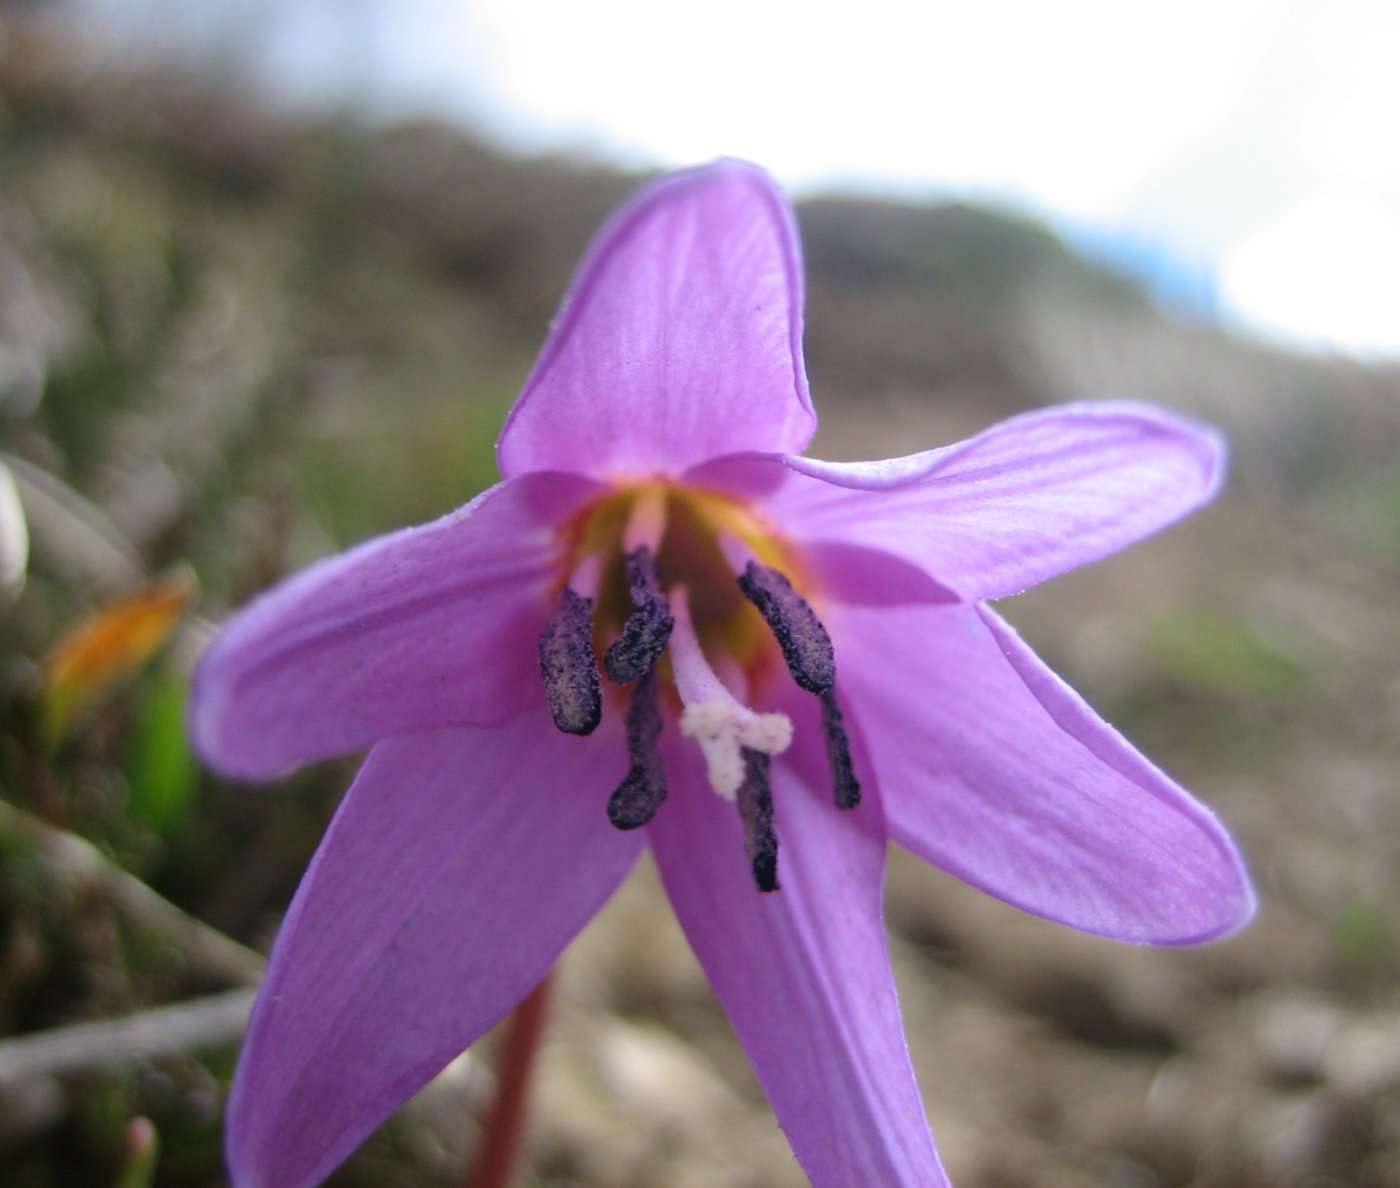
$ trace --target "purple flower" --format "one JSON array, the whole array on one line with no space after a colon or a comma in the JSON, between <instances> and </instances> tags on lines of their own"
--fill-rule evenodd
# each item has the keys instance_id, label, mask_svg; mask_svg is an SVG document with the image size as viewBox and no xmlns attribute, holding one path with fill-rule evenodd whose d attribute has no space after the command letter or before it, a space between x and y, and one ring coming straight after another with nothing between
<instances>
[{"instance_id":1,"label":"purple flower","mask_svg":"<svg viewBox=\"0 0 1400 1188\"><path fill-rule=\"evenodd\" d=\"M248 1034L230 1104L228 1155L241 1188L296 1188L321 1181L383 1118L525 997L650 845L674 908L814 1185L945 1184L906 1049L881 917L885 849L891 839L992 895L1046 918L1117 940L1176 946L1220 938L1250 920L1254 897L1236 848L1214 817L1093 713L986 604L1142 539L1211 499L1221 477L1222 445L1213 433L1140 404L1071 405L1015 418L957 445L874 463L828 463L799 456L816 428L802 361L802 268L790 210L765 174L744 163L723 162L656 182L614 218L594 244L497 447L503 481L449 517L364 544L279 586L233 619L205 657L196 679L192 730L207 762L234 777L267 780L303 763L372 747L287 913Z\"/></svg>"}]
</instances>

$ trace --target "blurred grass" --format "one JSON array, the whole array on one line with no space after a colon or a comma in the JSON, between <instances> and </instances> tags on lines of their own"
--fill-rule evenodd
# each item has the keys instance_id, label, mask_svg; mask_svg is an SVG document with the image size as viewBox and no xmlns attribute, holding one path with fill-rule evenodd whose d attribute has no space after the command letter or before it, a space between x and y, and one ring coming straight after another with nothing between
<instances>
[{"instance_id":1,"label":"blurred grass","mask_svg":"<svg viewBox=\"0 0 1400 1188\"><path fill-rule=\"evenodd\" d=\"M139 708L132 732L126 771L131 792L129 812L140 823L165 838L182 829L197 806L198 769L184 730L189 683L184 673L170 666L149 675L139 699Z\"/></svg>"},{"instance_id":2,"label":"blurred grass","mask_svg":"<svg viewBox=\"0 0 1400 1188\"><path fill-rule=\"evenodd\" d=\"M1300 660L1286 647L1264 636L1245 620L1224 618L1210 613L1184 613L1160 618L1153 626L1150 659L1163 676L1195 691L1237 698L1278 699L1299 693L1306 686L1306 672Z\"/></svg>"}]
</instances>

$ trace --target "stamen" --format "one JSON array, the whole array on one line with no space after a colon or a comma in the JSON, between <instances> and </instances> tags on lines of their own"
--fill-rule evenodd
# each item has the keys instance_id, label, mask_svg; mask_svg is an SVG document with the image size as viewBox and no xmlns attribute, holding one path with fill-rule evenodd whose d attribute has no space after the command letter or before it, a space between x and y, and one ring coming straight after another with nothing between
<instances>
[{"instance_id":1,"label":"stamen","mask_svg":"<svg viewBox=\"0 0 1400 1188\"><path fill-rule=\"evenodd\" d=\"M729 799L734 798L744 780L745 768L742 751L746 748L771 755L785 751L792 739L792 722L781 713L757 714L736 700L707 663L692 622L685 587L675 587L670 593L676 628L669 647L677 688L685 707L680 720L682 734L696 740L706 758L708 780L716 792Z\"/></svg>"},{"instance_id":2,"label":"stamen","mask_svg":"<svg viewBox=\"0 0 1400 1188\"><path fill-rule=\"evenodd\" d=\"M654 552L645 542L627 554L626 566L629 595L635 609L625 622L621 633L605 652L604 662L609 678L617 684L631 683L651 671L665 649L675 623L661 588Z\"/></svg>"},{"instance_id":3,"label":"stamen","mask_svg":"<svg viewBox=\"0 0 1400 1188\"><path fill-rule=\"evenodd\" d=\"M822 722L826 740L827 753L834 780L834 800L837 809L848 810L858 807L861 797L861 787L854 773L849 739L844 727L843 716L833 687L821 693Z\"/></svg>"},{"instance_id":4,"label":"stamen","mask_svg":"<svg viewBox=\"0 0 1400 1188\"><path fill-rule=\"evenodd\" d=\"M778 841L773 822L773 806L770 775L771 763L770 756L760 751L746 748L742 751L745 768L744 778L737 795L739 813L744 826L746 850L758 889L763 892L777 891L780 885L777 878Z\"/></svg>"},{"instance_id":5,"label":"stamen","mask_svg":"<svg viewBox=\"0 0 1400 1188\"><path fill-rule=\"evenodd\" d=\"M798 594L787 577L778 570L761 565L743 543L729 537L720 542L726 557L739 573L738 582L743 593L758 610L778 642L792 678L801 688L817 695L821 701L823 726L834 788L834 802L839 809L853 809L860 803L861 789L854 772L850 744L835 691L836 668L830 636L808 602Z\"/></svg>"},{"instance_id":6,"label":"stamen","mask_svg":"<svg viewBox=\"0 0 1400 1188\"><path fill-rule=\"evenodd\" d=\"M738 577L739 587L764 619L779 644L791 676L800 687L812 693L822 694L833 686L836 676L833 647L827 631L807 601L794 590L788 578L780 572L750 559Z\"/></svg>"},{"instance_id":7,"label":"stamen","mask_svg":"<svg viewBox=\"0 0 1400 1188\"><path fill-rule=\"evenodd\" d=\"M628 750L630 767L627 775L611 796L607 810L610 822L619 830L631 830L646 824L655 814L667 794L664 769L657 744L663 727L657 678L654 671L647 671L633 690L626 717Z\"/></svg>"},{"instance_id":8,"label":"stamen","mask_svg":"<svg viewBox=\"0 0 1400 1188\"><path fill-rule=\"evenodd\" d=\"M573 735L588 735L599 725L602 711L601 687L594 654L591 622L593 599L578 593L570 584L561 591L558 604L541 634L538 645L540 668L552 717L559 730Z\"/></svg>"}]
</instances>

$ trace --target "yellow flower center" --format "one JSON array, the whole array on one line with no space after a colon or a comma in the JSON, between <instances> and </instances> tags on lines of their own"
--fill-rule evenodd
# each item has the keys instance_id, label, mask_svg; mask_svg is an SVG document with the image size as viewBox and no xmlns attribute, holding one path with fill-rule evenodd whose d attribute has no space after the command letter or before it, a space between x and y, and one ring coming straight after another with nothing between
<instances>
[{"instance_id":1,"label":"yellow flower center","mask_svg":"<svg viewBox=\"0 0 1400 1188\"><path fill-rule=\"evenodd\" d=\"M561 587L589 556L601 558L602 569L596 594L593 627L594 647L600 659L633 610L628 592L624 536L640 504L657 499L664 529L656 556L663 591L685 586L697 636L711 658L728 657L742 668L751 689L766 682L782 663L771 632L738 586L735 570L720 546L724 536L747 546L759 563L783 571L809 600L814 596L796 550L758 510L733 496L662 480L648 480L623 484L586 506L565 527ZM671 678L669 656L661 661L660 673L669 685Z\"/></svg>"}]
</instances>

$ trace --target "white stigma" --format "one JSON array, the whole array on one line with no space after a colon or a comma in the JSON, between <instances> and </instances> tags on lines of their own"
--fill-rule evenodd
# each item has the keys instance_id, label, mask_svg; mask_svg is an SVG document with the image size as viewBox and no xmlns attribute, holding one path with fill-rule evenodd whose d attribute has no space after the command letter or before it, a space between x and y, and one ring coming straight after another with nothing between
<instances>
[{"instance_id":1,"label":"white stigma","mask_svg":"<svg viewBox=\"0 0 1400 1188\"><path fill-rule=\"evenodd\" d=\"M708 782L719 795L733 800L745 777L744 748L775 755L785 751L793 738L790 718L780 713L755 713L737 700L708 664L694 629L685 588L677 586L670 591L669 601L675 624L669 646L677 688L685 707L679 722L682 734L695 740L706 758Z\"/></svg>"},{"instance_id":2,"label":"white stigma","mask_svg":"<svg viewBox=\"0 0 1400 1188\"><path fill-rule=\"evenodd\" d=\"M680 721L682 734L697 741L706 759L708 780L715 791L727 799L734 799L743 781L745 768L742 750L746 748L774 755L786 750L792 739L792 722L782 713L757 714L732 700L715 700L685 706Z\"/></svg>"}]
</instances>

